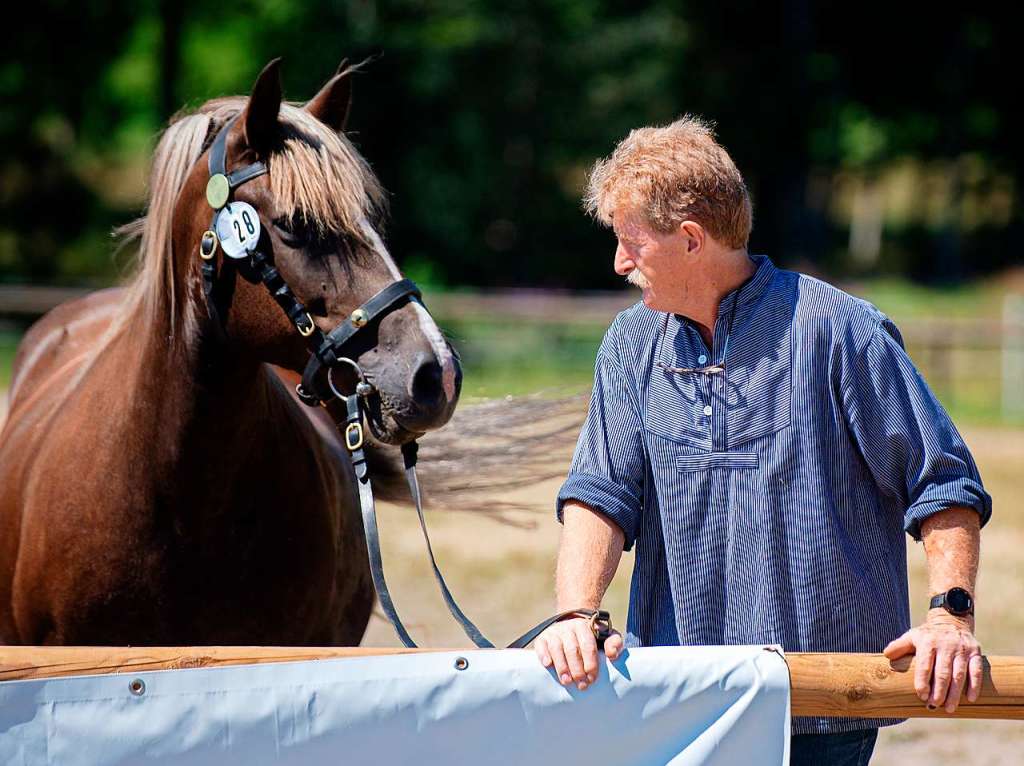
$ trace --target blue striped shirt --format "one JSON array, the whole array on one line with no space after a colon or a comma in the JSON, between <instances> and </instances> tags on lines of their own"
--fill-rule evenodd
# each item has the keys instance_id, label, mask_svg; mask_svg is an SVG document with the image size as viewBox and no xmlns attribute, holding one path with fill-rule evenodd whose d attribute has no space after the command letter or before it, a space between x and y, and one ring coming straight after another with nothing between
<instances>
[{"instance_id":1,"label":"blue striped shirt","mask_svg":"<svg viewBox=\"0 0 1024 766\"><path fill-rule=\"evenodd\" d=\"M625 533L625 549L637 546L627 627L627 645L777 644L790 651L877 652L910 626L905 533L919 540L921 520L951 505L974 507L985 524L992 504L963 439L906 354L897 327L874 306L812 277L776 268L766 256L755 256L756 272L747 283L721 300L711 350L689 319L636 305L616 316L597 353L593 395L568 476L557 497L558 518L567 499L578 500L610 517ZM897 720L794 719L794 734L847 731ZM697 368L719 363L729 334L725 372L687 372L669 368Z\"/></svg>"}]
</instances>

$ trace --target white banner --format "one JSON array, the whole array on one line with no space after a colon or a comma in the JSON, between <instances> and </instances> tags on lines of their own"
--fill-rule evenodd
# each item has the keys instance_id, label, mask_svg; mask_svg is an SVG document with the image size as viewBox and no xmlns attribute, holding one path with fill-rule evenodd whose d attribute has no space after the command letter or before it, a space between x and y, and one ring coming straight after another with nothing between
<instances>
[{"instance_id":1,"label":"white banner","mask_svg":"<svg viewBox=\"0 0 1024 766\"><path fill-rule=\"evenodd\" d=\"M0 683L0 763L22 766L158 763L165 764L409 764L634 764L787 764L790 723L788 670L780 652L760 647L666 647L633 649L603 668L600 680L584 692L560 686L529 650L467 651L63 678Z\"/></svg>"}]
</instances>

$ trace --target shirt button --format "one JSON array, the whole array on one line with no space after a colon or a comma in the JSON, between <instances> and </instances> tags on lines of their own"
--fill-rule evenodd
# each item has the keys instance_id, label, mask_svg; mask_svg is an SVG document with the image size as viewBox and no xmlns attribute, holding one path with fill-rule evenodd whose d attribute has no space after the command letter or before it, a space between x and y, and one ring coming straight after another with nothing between
<instances>
[{"instance_id":1,"label":"shirt button","mask_svg":"<svg viewBox=\"0 0 1024 766\"><path fill-rule=\"evenodd\" d=\"M704 365L707 361L707 356L703 354L701 354L698 358L698 364Z\"/></svg>"},{"instance_id":2,"label":"shirt button","mask_svg":"<svg viewBox=\"0 0 1024 766\"><path fill-rule=\"evenodd\" d=\"M706 405L703 410L704 414L707 416L711 416L712 412L712 408L710 405Z\"/></svg>"}]
</instances>

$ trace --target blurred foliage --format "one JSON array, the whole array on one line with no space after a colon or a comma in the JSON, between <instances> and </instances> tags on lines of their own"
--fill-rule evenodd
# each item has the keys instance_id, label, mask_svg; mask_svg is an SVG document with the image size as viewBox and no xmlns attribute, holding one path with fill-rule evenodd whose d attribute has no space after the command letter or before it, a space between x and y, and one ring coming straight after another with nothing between
<instances>
[{"instance_id":1,"label":"blurred foliage","mask_svg":"<svg viewBox=\"0 0 1024 766\"><path fill-rule=\"evenodd\" d=\"M411 273L440 285L606 287L617 281L609 267L612 237L582 217L578 200L588 166L632 128L697 112L718 122L720 138L747 177L756 204L752 251L835 275L901 274L934 282L952 282L1019 262L1024 151L1012 135L1014 47L1020 12L1014 4L940 12L926 4L812 4L807 0L720 3L589 0L251 0L247 2L40 0L26 20L5 26L0 81L0 277L9 281L109 281L118 271L110 246L109 229L140 211L149 154L170 113L220 94L245 92L268 59L283 55L286 98L309 98L343 58L370 59L356 81L351 135L378 171L392 195L391 248Z\"/></svg>"}]
</instances>

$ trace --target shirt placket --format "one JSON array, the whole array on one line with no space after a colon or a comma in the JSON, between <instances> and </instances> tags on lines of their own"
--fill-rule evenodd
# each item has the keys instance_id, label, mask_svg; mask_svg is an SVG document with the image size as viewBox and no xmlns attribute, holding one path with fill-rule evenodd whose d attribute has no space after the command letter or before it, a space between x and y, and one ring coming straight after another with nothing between
<instances>
[{"instance_id":1,"label":"shirt placket","mask_svg":"<svg viewBox=\"0 0 1024 766\"><path fill-rule=\"evenodd\" d=\"M713 419L715 414L713 378L717 376L699 372L695 377L695 387L698 394L696 404L698 411L696 415L698 421L713 434ZM696 358L688 361L687 364L692 367L703 367L713 363L713 350L707 349L700 334L694 327L688 329L696 338L695 346L698 350ZM712 451L714 451L714 444L712 439Z\"/></svg>"},{"instance_id":2,"label":"shirt placket","mask_svg":"<svg viewBox=\"0 0 1024 766\"><path fill-rule=\"evenodd\" d=\"M726 404L727 400L726 373L724 372L704 376L707 389L704 397L706 404L704 411L710 431L711 451L716 452L726 451ZM713 340L713 363L726 363L722 356L729 330L727 326L728 316L720 312L715 325ZM722 305L728 305L732 298L722 301Z\"/></svg>"}]
</instances>

